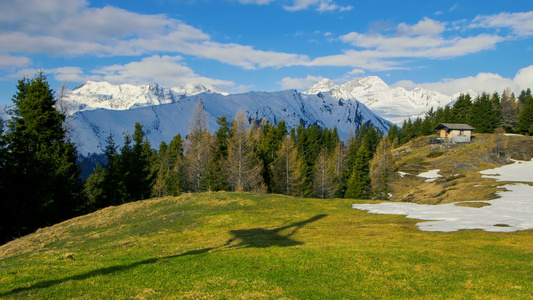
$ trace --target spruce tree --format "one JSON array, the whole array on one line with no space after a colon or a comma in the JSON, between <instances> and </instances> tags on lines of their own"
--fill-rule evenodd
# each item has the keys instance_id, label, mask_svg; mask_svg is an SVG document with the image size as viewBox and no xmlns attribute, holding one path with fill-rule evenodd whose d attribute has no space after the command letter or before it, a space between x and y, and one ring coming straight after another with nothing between
<instances>
[{"instance_id":1,"label":"spruce tree","mask_svg":"<svg viewBox=\"0 0 533 300\"><path fill-rule=\"evenodd\" d=\"M16 107L15 111L16 115L8 123L9 130L5 133L4 140L7 153L6 168L9 172L9 177L4 184L8 190L1 196L10 198L10 214L0 222L7 223L12 235L24 234L42 226L52 224L66 219L81 213L80 209L85 201L82 190L83 186L79 178L80 171L76 163L77 153L73 143L69 142L63 125L66 117L55 109L54 91L50 88L45 76L41 72L32 79L23 79L18 82L17 92L12 99Z\"/></svg>"},{"instance_id":2,"label":"spruce tree","mask_svg":"<svg viewBox=\"0 0 533 300\"><path fill-rule=\"evenodd\" d=\"M501 112L493 108L493 103L489 95L485 93L481 94L483 95L477 97L475 101L472 104L470 109L468 123L475 128L476 128L476 132L483 133L493 133L495 129L501 125Z\"/></svg>"},{"instance_id":3,"label":"spruce tree","mask_svg":"<svg viewBox=\"0 0 533 300\"><path fill-rule=\"evenodd\" d=\"M364 199L371 197L370 159L372 154L369 149L369 145L367 140L364 140L363 144L360 147L357 152L352 172L347 185L347 189L345 194L345 198Z\"/></svg>"},{"instance_id":4,"label":"spruce tree","mask_svg":"<svg viewBox=\"0 0 533 300\"><path fill-rule=\"evenodd\" d=\"M533 134L533 97L530 90L528 88L528 92L522 92L521 97L522 109L518 118L517 131L524 134L529 134L529 135Z\"/></svg>"}]
</instances>

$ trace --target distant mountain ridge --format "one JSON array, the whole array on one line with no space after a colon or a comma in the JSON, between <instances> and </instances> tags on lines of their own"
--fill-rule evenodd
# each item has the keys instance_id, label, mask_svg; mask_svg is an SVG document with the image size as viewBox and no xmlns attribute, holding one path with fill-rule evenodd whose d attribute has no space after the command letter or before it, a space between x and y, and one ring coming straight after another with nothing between
<instances>
[{"instance_id":1,"label":"distant mountain ridge","mask_svg":"<svg viewBox=\"0 0 533 300\"><path fill-rule=\"evenodd\" d=\"M71 137L78 146L78 150L82 154L102 152L105 146L105 140L111 133L120 147L124 132L132 133L134 123L138 122L144 126L147 136L153 147L157 147L162 140L168 142L179 133L185 138L189 130L189 122L193 114L195 106L199 100L203 101L209 121L209 129L212 133L219 128L215 120L225 114L229 120L233 119L239 109L243 110L249 121L263 119L276 125L282 119L290 129L302 124L307 126L315 124L323 127L332 128L337 127L340 137L344 139L364 124L368 126L372 124L381 131L387 132L392 124L388 121L378 116L363 104L355 100L339 100L327 93L316 95L306 95L293 90L276 92L251 92L240 94L224 95L216 93L203 93L181 98L171 103L120 110L101 109L80 111L74 113L67 118L68 126L73 129Z\"/></svg>"},{"instance_id":2,"label":"distant mountain ridge","mask_svg":"<svg viewBox=\"0 0 533 300\"><path fill-rule=\"evenodd\" d=\"M340 137L344 138L365 124L372 124L386 133L393 122L399 124L408 117L423 116L431 107L444 106L452 101L452 97L422 88L416 88L410 91L400 87L392 88L375 75L354 80L338 86L330 80L324 79L301 93L294 90L275 92L251 92L231 95L213 87L200 84L184 84L170 88L161 86L155 83L140 85L125 84L115 85L105 82L89 81L83 85L65 94L61 101L62 110L68 114L67 120L72 139L77 143L81 154L102 152L106 138L112 133L120 147L123 133L132 131L134 122L140 122L144 127L154 148L162 141L170 141L178 132L184 137L188 131L190 119L197 101L202 99L210 119L210 131L216 131L216 118L225 115L231 120L239 108L244 110L250 121L264 119L275 124L283 119L289 127L295 127L302 123L306 125L316 124L325 127L337 127ZM7 119L12 115L13 106L0 107L0 118Z\"/></svg>"},{"instance_id":3,"label":"distant mountain ridge","mask_svg":"<svg viewBox=\"0 0 533 300\"><path fill-rule=\"evenodd\" d=\"M125 110L140 107L173 103L182 98L195 95L202 93L216 93L224 95L229 94L213 87L197 83L186 83L170 88L161 86L156 83L141 85L124 84L114 85L104 81L100 82L88 81L83 85L67 93L63 99L67 107L68 113L73 113L78 111L91 110L102 108L114 110Z\"/></svg>"},{"instance_id":4,"label":"distant mountain ridge","mask_svg":"<svg viewBox=\"0 0 533 300\"><path fill-rule=\"evenodd\" d=\"M426 112L431 108L443 107L455 99L454 98L434 91L419 87L412 90L408 90L402 87L391 88L382 80L376 76L368 76L370 77L359 78L341 85L337 85L328 79L324 79L318 83L308 88L303 94L315 94L328 92L337 99L351 100L356 99L364 104L372 110L376 114L394 123L399 124L405 119L410 118L423 117Z\"/></svg>"}]
</instances>

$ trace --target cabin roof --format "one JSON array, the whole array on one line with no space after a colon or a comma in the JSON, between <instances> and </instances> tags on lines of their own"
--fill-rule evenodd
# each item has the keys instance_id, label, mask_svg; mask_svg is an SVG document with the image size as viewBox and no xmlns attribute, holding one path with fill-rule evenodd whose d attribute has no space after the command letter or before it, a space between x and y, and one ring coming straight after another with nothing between
<instances>
[{"instance_id":1,"label":"cabin roof","mask_svg":"<svg viewBox=\"0 0 533 300\"><path fill-rule=\"evenodd\" d=\"M475 128L467 124L448 123L441 123L434 129L437 130L445 129L452 130L471 130L471 131L475 130Z\"/></svg>"}]
</instances>

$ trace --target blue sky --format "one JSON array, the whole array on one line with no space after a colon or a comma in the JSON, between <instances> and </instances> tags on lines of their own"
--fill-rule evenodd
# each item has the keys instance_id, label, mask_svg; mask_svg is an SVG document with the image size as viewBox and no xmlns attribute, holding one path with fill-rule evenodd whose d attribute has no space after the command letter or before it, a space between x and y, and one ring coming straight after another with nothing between
<instances>
[{"instance_id":1,"label":"blue sky","mask_svg":"<svg viewBox=\"0 0 533 300\"><path fill-rule=\"evenodd\" d=\"M10 104L18 80L33 75L40 70L46 73L53 89L58 89L65 81L72 90L88 80L138 84L156 82L167 87L186 82L197 82L211 85L228 92L271 91L290 89L303 90L325 77L339 84L361 77L373 75L379 76L389 85L410 88L421 85L450 95L467 89L492 92L509 88L516 92L533 86L533 6L530 1L449 1L445 0L409 1L283 0L200 0L108 1L76 0L9 0L0 2L0 104Z\"/></svg>"}]
</instances>

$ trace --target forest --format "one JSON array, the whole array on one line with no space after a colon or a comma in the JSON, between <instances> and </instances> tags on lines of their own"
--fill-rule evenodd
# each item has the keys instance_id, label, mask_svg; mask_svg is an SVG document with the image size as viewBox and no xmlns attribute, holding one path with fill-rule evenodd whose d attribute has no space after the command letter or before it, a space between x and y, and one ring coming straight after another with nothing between
<instances>
[{"instance_id":1,"label":"forest","mask_svg":"<svg viewBox=\"0 0 533 300\"><path fill-rule=\"evenodd\" d=\"M75 145L68 140L63 114L57 110L55 94L42 73L33 78L20 80L13 98L17 116L5 123L0 121L0 206L0 244L40 228L105 207L153 197L176 196L184 192L229 191L284 194L299 197L372 199L389 199L389 184L396 172L392 150L414 138L434 134L434 128L441 123L469 123L479 133L489 133L501 130L529 135L533 134L533 99L530 89L521 92L518 97L506 89L502 94L483 94L473 99L468 94L462 95L451 105L427 112L424 118L406 120L401 127L392 126L387 135L369 124L363 125L345 140L339 138L336 128L322 128L316 125L288 129L282 120L275 124L261 120L248 120L242 111L238 111L233 121L222 115L216 121L219 126L216 132L208 132L208 119L201 100L197 103L187 136L176 135L169 143L163 142L156 148L147 141L141 123L132 124L133 134L126 133L123 137L108 136L104 152L105 162L97 165L93 172L85 181L81 180ZM123 138L124 146L117 148L115 138Z\"/></svg>"}]
</instances>

